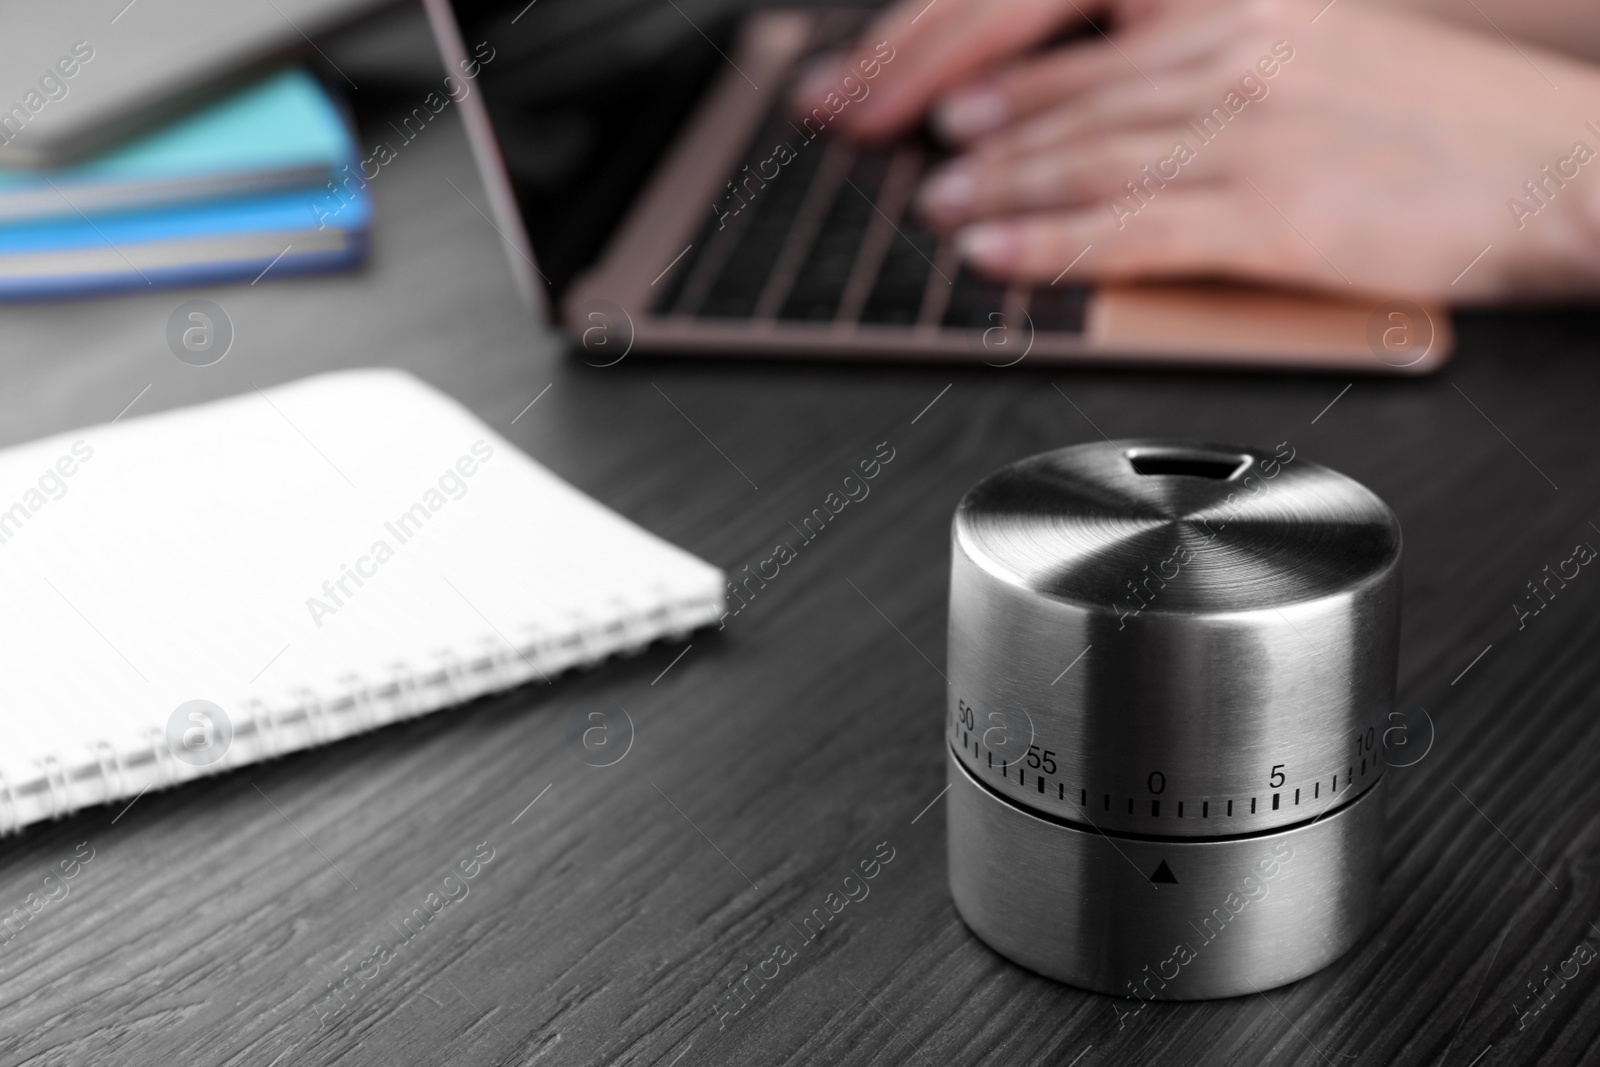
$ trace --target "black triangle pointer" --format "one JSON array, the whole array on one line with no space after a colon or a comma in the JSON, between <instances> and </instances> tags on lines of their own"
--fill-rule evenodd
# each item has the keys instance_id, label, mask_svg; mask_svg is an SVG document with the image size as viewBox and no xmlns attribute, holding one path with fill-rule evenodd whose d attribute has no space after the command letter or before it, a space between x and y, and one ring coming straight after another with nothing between
<instances>
[{"instance_id":1,"label":"black triangle pointer","mask_svg":"<svg viewBox=\"0 0 1600 1067\"><path fill-rule=\"evenodd\" d=\"M1178 881L1165 860L1162 860L1155 872L1150 876L1149 881L1153 883L1168 884L1178 884Z\"/></svg>"}]
</instances>

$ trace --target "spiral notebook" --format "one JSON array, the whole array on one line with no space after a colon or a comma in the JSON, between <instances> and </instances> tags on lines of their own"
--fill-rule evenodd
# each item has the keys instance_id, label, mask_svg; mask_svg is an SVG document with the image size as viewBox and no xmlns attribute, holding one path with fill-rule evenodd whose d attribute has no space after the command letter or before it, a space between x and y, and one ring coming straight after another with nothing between
<instances>
[{"instance_id":1,"label":"spiral notebook","mask_svg":"<svg viewBox=\"0 0 1600 1067\"><path fill-rule=\"evenodd\" d=\"M0 587L7 591L0 633L5 675L0 720L0 833L95 804L122 803L159 788L341 738L604 659L715 621L722 612L723 573L608 510L538 465L453 401L401 371L367 370L323 375L201 406L89 428L0 451Z\"/></svg>"}]
</instances>

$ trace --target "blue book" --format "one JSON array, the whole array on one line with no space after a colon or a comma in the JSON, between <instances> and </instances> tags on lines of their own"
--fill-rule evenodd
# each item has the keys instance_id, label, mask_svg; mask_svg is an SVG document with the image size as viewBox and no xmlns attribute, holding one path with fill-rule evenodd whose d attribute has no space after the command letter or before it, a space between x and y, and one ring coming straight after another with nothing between
<instances>
[{"instance_id":1,"label":"blue book","mask_svg":"<svg viewBox=\"0 0 1600 1067\"><path fill-rule=\"evenodd\" d=\"M210 197L232 196L322 184L357 154L346 120L320 83L305 70L288 68L214 104L87 162L51 171L0 169L0 224L13 220L125 210Z\"/></svg>"},{"instance_id":2,"label":"blue book","mask_svg":"<svg viewBox=\"0 0 1600 1067\"><path fill-rule=\"evenodd\" d=\"M128 212L0 225L0 299L23 299L276 277L355 266L365 258L372 212L371 196L363 189L347 202L331 226L313 208L326 202L324 187Z\"/></svg>"},{"instance_id":3,"label":"blue book","mask_svg":"<svg viewBox=\"0 0 1600 1067\"><path fill-rule=\"evenodd\" d=\"M301 70L287 70L92 161L50 172L0 171L0 300L66 296L164 286L243 281L354 266L364 259L373 212L369 192L341 186L338 201L328 189L331 177L358 158L355 142L339 110L317 80Z\"/></svg>"}]
</instances>

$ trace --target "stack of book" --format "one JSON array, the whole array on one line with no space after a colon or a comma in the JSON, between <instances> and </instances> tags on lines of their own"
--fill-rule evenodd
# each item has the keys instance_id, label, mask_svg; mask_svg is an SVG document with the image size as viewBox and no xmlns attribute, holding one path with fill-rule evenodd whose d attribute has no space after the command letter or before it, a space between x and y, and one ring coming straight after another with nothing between
<instances>
[{"instance_id":1,"label":"stack of book","mask_svg":"<svg viewBox=\"0 0 1600 1067\"><path fill-rule=\"evenodd\" d=\"M364 182L348 181L359 155L347 121L321 84L305 70L281 71L97 157L53 170L0 170L0 299L24 299L267 278L355 266L365 257L373 210Z\"/></svg>"}]
</instances>

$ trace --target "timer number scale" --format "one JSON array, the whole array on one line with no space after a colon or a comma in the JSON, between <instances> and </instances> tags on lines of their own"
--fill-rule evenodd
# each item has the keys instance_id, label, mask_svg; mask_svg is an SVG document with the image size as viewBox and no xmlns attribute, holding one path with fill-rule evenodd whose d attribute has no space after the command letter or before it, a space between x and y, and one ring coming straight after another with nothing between
<instances>
[{"instance_id":1,"label":"timer number scale","mask_svg":"<svg viewBox=\"0 0 1600 1067\"><path fill-rule=\"evenodd\" d=\"M1287 764L1278 763L1264 769L1262 790L1235 795L1177 796L1163 770L1149 770L1143 791L1135 795L1125 790L1107 790L1087 781L1070 782L1058 774L1058 749L1045 747L1049 740L1034 736L1031 716L1024 715L1020 723L1001 711L980 712L971 701L959 697L948 715L950 745L957 756L978 778L1008 796L1029 803L1051 815L1095 825L1109 814L1125 827L1130 817L1137 823L1174 819L1218 820L1214 833L1221 835L1252 831L1250 816L1271 817L1271 825L1282 826L1286 813L1303 810L1305 819L1314 819L1338 804L1346 802L1377 781L1382 769L1376 754L1377 732L1371 725L1350 739L1346 766L1325 771L1309 780L1294 777Z\"/></svg>"}]
</instances>

